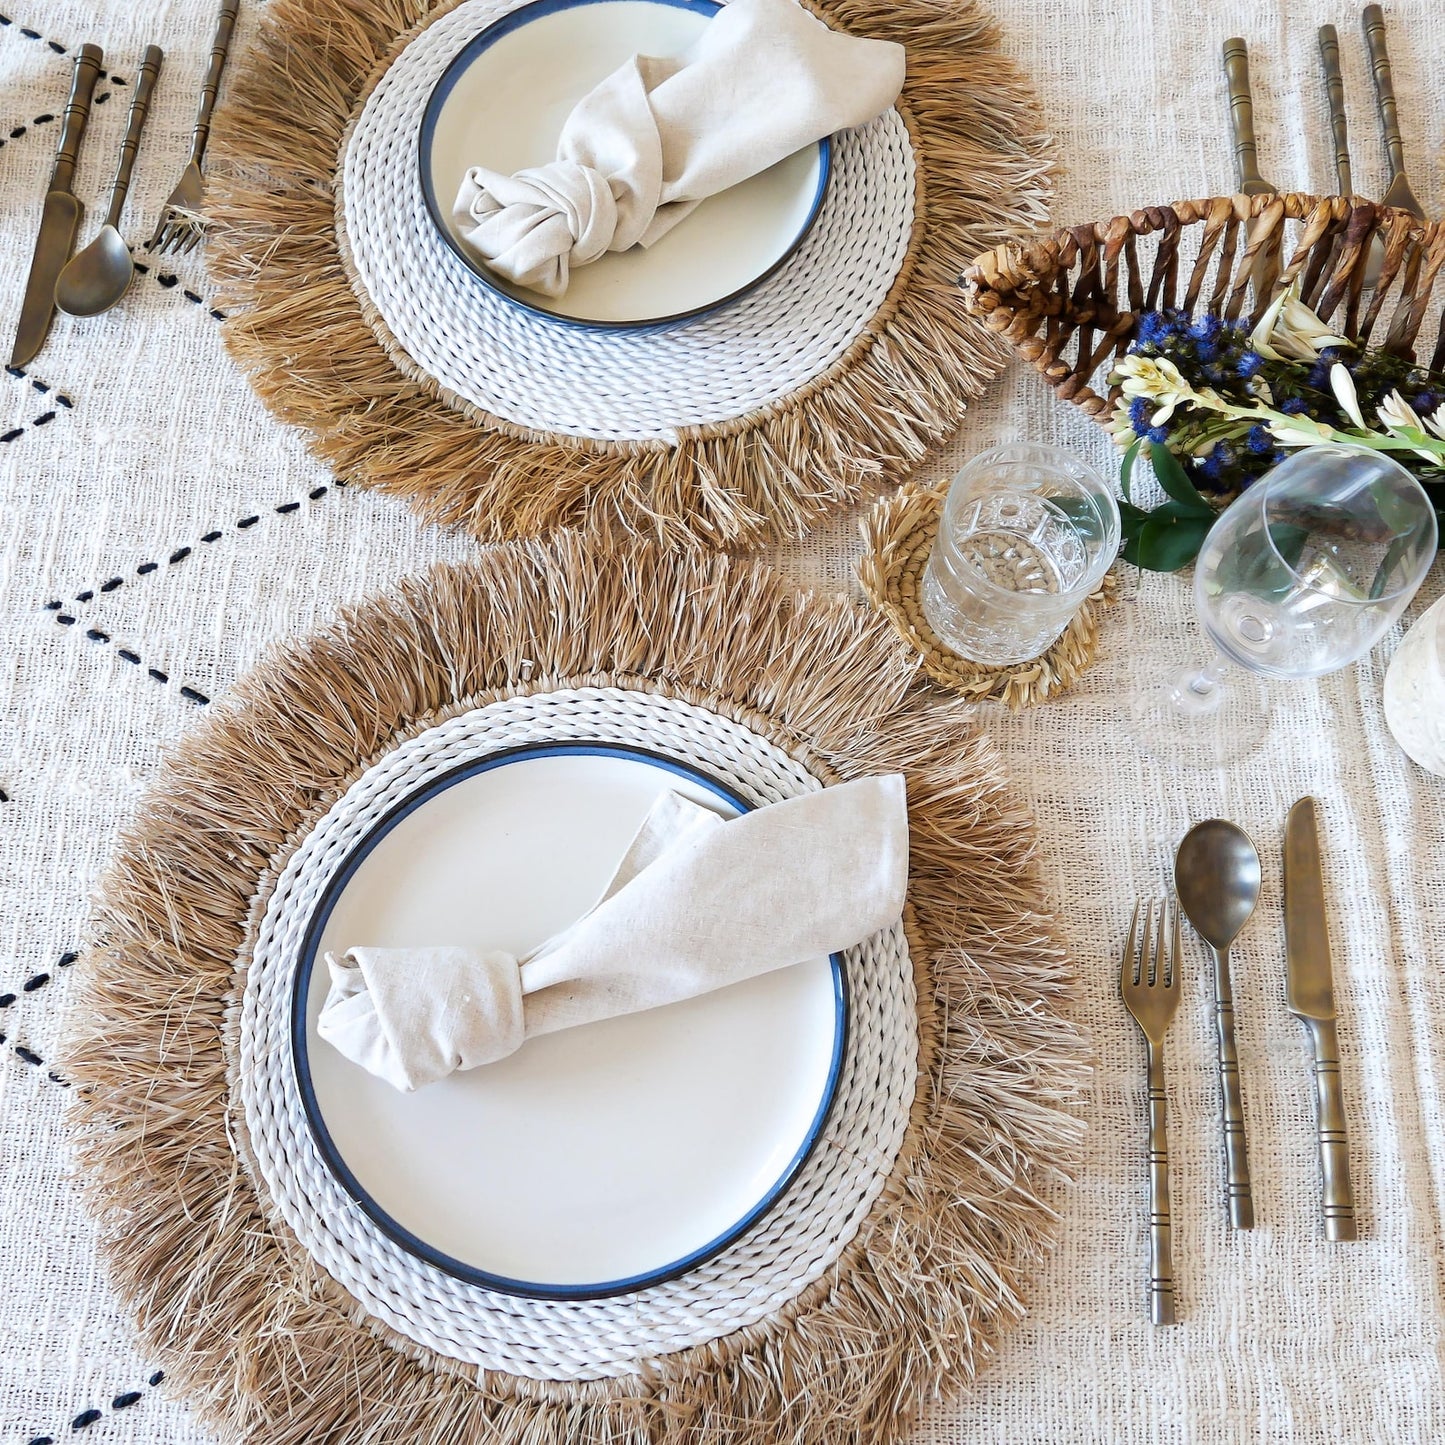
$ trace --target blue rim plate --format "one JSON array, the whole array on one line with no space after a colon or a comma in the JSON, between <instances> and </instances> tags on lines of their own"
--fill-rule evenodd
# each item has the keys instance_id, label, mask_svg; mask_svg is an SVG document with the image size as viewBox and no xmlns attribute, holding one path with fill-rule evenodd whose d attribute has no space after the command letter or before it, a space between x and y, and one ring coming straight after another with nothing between
<instances>
[{"instance_id":1,"label":"blue rim plate","mask_svg":"<svg viewBox=\"0 0 1445 1445\"><path fill-rule=\"evenodd\" d=\"M797 249L817 220L828 188L832 150L829 138L701 205L652 248L611 254L576 272L567 292L555 299L507 283L462 245L451 227L450 211L465 165L456 154L464 131L467 162L509 171L551 160L561 123L571 105L632 54L648 48L676 54L700 29L690 18L708 19L722 7L713 0L533 0L480 31L452 59L428 98L419 134L418 165L425 205L441 237L483 285L511 305L560 325L593 330L650 330L702 316L732 304L771 276ZM493 56L494 47L541 23L550 26L525 38L561 54L556 75L521 76L506 51ZM490 64L500 72L501 89L475 68ZM574 50L557 26L579 30ZM659 292L672 300L661 311L652 310ZM489 103L498 108L495 125L482 109ZM738 227L754 244L737 244Z\"/></svg>"},{"instance_id":2,"label":"blue rim plate","mask_svg":"<svg viewBox=\"0 0 1445 1445\"><path fill-rule=\"evenodd\" d=\"M327 928L362 866L397 828L412 819L411 830L401 841L406 857L423 869L430 865L415 853L440 826L445 837L446 818L433 812L427 833L419 833L418 811L439 801L475 819L469 795L452 793L459 785L528 761L573 758L615 760L661 770L700 797L715 799L740 812L751 806L729 787L696 768L643 749L588 741L519 746L457 766L390 809L355 847L327 885L305 930L292 992L291 1045L303 1107L319 1149L330 1170L378 1228L404 1250L455 1277L502 1292L530 1297L579 1300L604 1298L665 1282L699 1266L756 1225L778 1202L822 1135L832 1108L846 1044L849 1016L846 965L839 953L696 1000L531 1041L511 1059L449 1079L411 1095L401 1095L340 1058L315 1038L314 1017L325 987L324 969L317 969ZM500 1180L540 1159L543 1171L572 1168L570 1159L529 1134L526 1146L498 1159L488 1152L488 1138L505 1141L510 1124L494 1111L527 1101L525 1090L551 1089L554 1074L565 1074L569 1058L581 1057L580 1081L585 1097L618 1085L614 1075L637 1059L635 1037L610 1046L599 1030L667 1028L666 1044L699 1054L708 1079L725 1075L734 1039L752 1039L764 1017L773 1030L796 1028L800 1017L816 1021L826 1014L832 1039L819 1036L811 1045L800 1111L794 1106L773 1153L758 1156L768 1162L789 1149L785 1162L732 1222L673 1257L616 1277L578 1280L530 1279L464 1257L422 1234L400 1217L414 1207L405 1197L407 1188L426 1189L421 1173L410 1173L422 1156L409 1153L425 1127L427 1098L442 1100L432 1108L452 1110L449 1152L439 1177L445 1190L454 1170L464 1170L456 1149L460 1139L469 1152L465 1168ZM574 1218L551 1221L552 1231L527 1249L555 1250L557 1240L583 1238L613 1203L629 1218L635 1161L619 1160L616 1165L624 1182L616 1198L577 1199ZM710 1106L732 1110L731 1088L739 1089L740 1124L752 1125L746 1111L757 1104L756 1089L766 1087L750 1074L728 1082ZM669 1168L672 1155L649 1143L644 1151L648 1168ZM485 1226L468 1221L469 1253L490 1252L493 1240L481 1237L471 1249L470 1231L485 1235ZM467 1192L460 1203L464 1215L474 1207L480 1220L489 1206ZM698 1009L720 1007L725 1010L722 1034ZM653 1119L629 1120L622 1132L645 1136ZM524 786L525 774L517 773L479 786ZM790 1032L781 1052L808 1052ZM404 1208L376 1197L401 1188ZM489 828L505 828L505 808L499 804L497 818L484 820ZM511 878L497 883L504 893L525 894ZM538 1197L566 1199L571 1210L574 1196L562 1189ZM544 792L528 810L545 812L551 806ZM533 1072L519 1083L508 1075L515 1065ZM436 1199L430 1194L418 1205L427 1219ZM374 881L364 877L359 892L374 898ZM803 985L801 969L825 968ZM748 1179L755 1179L757 1158L749 1153ZM789 991L805 986L806 994L765 992L780 986ZM797 1123L812 1108L811 1118L798 1138ZM782 1017L773 1020L774 998L782 999ZM763 989L755 998L739 993L757 986ZM646 1062L636 1063L637 1073L646 1073ZM658 1082L643 1080L644 1091ZM586 827L585 811L576 826ZM591 1052L602 1039L602 1053ZM527 857L524 838L519 856ZM513 1207L504 1196L501 1208ZM636 1037L665 1038L655 1033ZM423 1233L445 1233L428 1227Z\"/></svg>"}]
</instances>

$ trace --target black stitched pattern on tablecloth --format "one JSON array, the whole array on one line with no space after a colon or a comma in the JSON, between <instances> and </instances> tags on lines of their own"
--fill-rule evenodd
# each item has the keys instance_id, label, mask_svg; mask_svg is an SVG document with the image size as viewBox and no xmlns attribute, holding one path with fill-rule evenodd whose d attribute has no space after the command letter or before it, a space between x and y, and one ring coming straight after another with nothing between
<instances>
[{"instance_id":1,"label":"black stitched pattern on tablecloth","mask_svg":"<svg viewBox=\"0 0 1445 1445\"><path fill-rule=\"evenodd\" d=\"M87 605L98 595L110 594L129 584L134 586L136 580L154 575L162 569L177 566L193 555L197 546L210 546L226 537L229 532L247 532L261 521L261 514L252 513L244 516L225 529L213 529L204 534L193 544L184 544L175 548L161 561L149 560L135 566L133 579L117 573L96 586L78 592L72 600L75 605ZM63 614L66 603L60 600L52 600L44 604L46 610L56 614L56 620L64 625L71 625L76 619ZM301 501L293 500L273 506L270 510L278 516L290 516L299 513L304 505ZM336 481L331 485L319 485L308 492L307 499L314 502L326 497L330 491L345 486L344 482ZM127 656L125 660L138 663L138 658Z\"/></svg>"},{"instance_id":2,"label":"black stitched pattern on tablecloth","mask_svg":"<svg viewBox=\"0 0 1445 1445\"><path fill-rule=\"evenodd\" d=\"M102 1409L90 1408L82 1412L72 1419L67 1428L72 1432L86 1429L103 1418L106 1412ZM109 1409L113 1412L131 1408L144 1398L144 1390L130 1390L118 1394L111 1400ZM37 1435L30 1438L26 1445L59 1445L54 1435ZM162 1383L165 1377L163 1371L157 1370L147 1379L147 1388L154 1389Z\"/></svg>"},{"instance_id":3,"label":"black stitched pattern on tablecloth","mask_svg":"<svg viewBox=\"0 0 1445 1445\"><path fill-rule=\"evenodd\" d=\"M7 373L18 381L26 381L34 391L44 397L43 410L29 421L0 433L0 444L8 444L16 441L30 430L48 426L62 411L69 412L75 407L73 399L20 367L6 367Z\"/></svg>"},{"instance_id":4,"label":"black stitched pattern on tablecloth","mask_svg":"<svg viewBox=\"0 0 1445 1445\"><path fill-rule=\"evenodd\" d=\"M145 674L149 679L167 687L172 681L171 675L160 668L144 664L142 657L132 648L115 641L110 634L99 628L91 627L85 629L83 635L91 642L113 648L122 660L137 668L144 668ZM198 705L208 705L211 699L199 690L184 684L177 684L177 690L181 696ZM70 613L59 612L54 615L57 623L67 626L74 626L78 619Z\"/></svg>"}]
</instances>

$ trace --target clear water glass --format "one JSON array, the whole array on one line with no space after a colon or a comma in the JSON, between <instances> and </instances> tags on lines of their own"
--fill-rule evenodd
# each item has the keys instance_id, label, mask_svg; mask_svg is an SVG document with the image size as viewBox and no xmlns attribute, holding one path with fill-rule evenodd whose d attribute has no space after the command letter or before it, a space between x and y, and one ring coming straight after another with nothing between
<instances>
[{"instance_id":1,"label":"clear water glass","mask_svg":"<svg viewBox=\"0 0 1445 1445\"><path fill-rule=\"evenodd\" d=\"M971 460L953 480L921 586L923 614L938 639L958 655L984 664L1009 665L1038 657L1059 637L1114 559L1120 541L1120 515L1111 490L1092 468L1059 447L1021 442L999 445Z\"/></svg>"},{"instance_id":2,"label":"clear water glass","mask_svg":"<svg viewBox=\"0 0 1445 1445\"><path fill-rule=\"evenodd\" d=\"M1339 670L1364 656L1403 612L1435 559L1438 538L1435 511L1420 482L1398 462L1368 449L1323 444L1296 452L1250 487L1223 512L1207 536L1196 564L1193 595L1200 619L1217 652L1211 664L1185 669L1140 694L1134 710L1135 735L1143 747L1166 761L1202 767L1232 761L1255 751L1268 729L1269 701L1260 678L1311 678ZM1231 662L1247 676L1230 673Z\"/></svg>"}]
</instances>

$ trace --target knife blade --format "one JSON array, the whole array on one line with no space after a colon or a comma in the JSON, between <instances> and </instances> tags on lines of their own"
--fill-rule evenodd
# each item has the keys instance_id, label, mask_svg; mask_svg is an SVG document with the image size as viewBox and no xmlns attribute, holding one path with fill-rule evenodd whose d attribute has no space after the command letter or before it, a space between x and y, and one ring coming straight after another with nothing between
<instances>
[{"instance_id":1,"label":"knife blade","mask_svg":"<svg viewBox=\"0 0 1445 1445\"><path fill-rule=\"evenodd\" d=\"M71 189L75 167L103 57L101 47L85 43L76 58L70 95L65 110L61 136L43 209L10 362L11 368L26 366L39 352L48 334L55 310L54 290L57 277L70 256L84 209Z\"/></svg>"},{"instance_id":2,"label":"knife blade","mask_svg":"<svg viewBox=\"0 0 1445 1445\"><path fill-rule=\"evenodd\" d=\"M1313 1046L1317 1141L1322 1179L1325 1238L1336 1241L1357 1239L1336 1031L1336 1013L1315 800L1309 796L1295 802L1287 818L1284 849L1284 904L1287 962L1287 1006L1310 1030Z\"/></svg>"}]
</instances>

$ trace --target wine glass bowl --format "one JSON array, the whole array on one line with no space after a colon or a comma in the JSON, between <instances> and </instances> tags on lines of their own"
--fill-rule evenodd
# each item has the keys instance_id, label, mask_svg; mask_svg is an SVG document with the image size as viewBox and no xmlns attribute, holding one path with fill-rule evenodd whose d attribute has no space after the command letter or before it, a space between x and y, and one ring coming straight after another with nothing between
<instances>
[{"instance_id":1,"label":"wine glass bowl","mask_svg":"<svg viewBox=\"0 0 1445 1445\"><path fill-rule=\"evenodd\" d=\"M1138 693L1132 712L1132 734L1140 746L1166 763L1205 768L1237 760L1257 750L1267 732L1271 705L1262 678L1306 679L1337 671L1364 656L1405 609L1435 559L1438 539L1435 511L1420 482L1396 461L1368 448L1331 444L1305 448L1288 457L1233 501L1213 525L1200 551L1193 576L1196 611L1217 652L1209 665L1184 668ZM1229 662L1243 671L1225 681Z\"/></svg>"},{"instance_id":2,"label":"wine glass bowl","mask_svg":"<svg viewBox=\"0 0 1445 1445\"><path fill-rule=\"evenodd\" d=\"M1295 453L1250 488L1223 513L1205 541L1195 569L1195 601L1205 629L1222 654L1241 667L1274 678L1308 678L1335 671L1367 654L1408 603L1435 557L1437 540L1435 512L1419 482L1403 466L1378 452L1339 446L1318 446Z\"/></svg>"}]
</instances>

